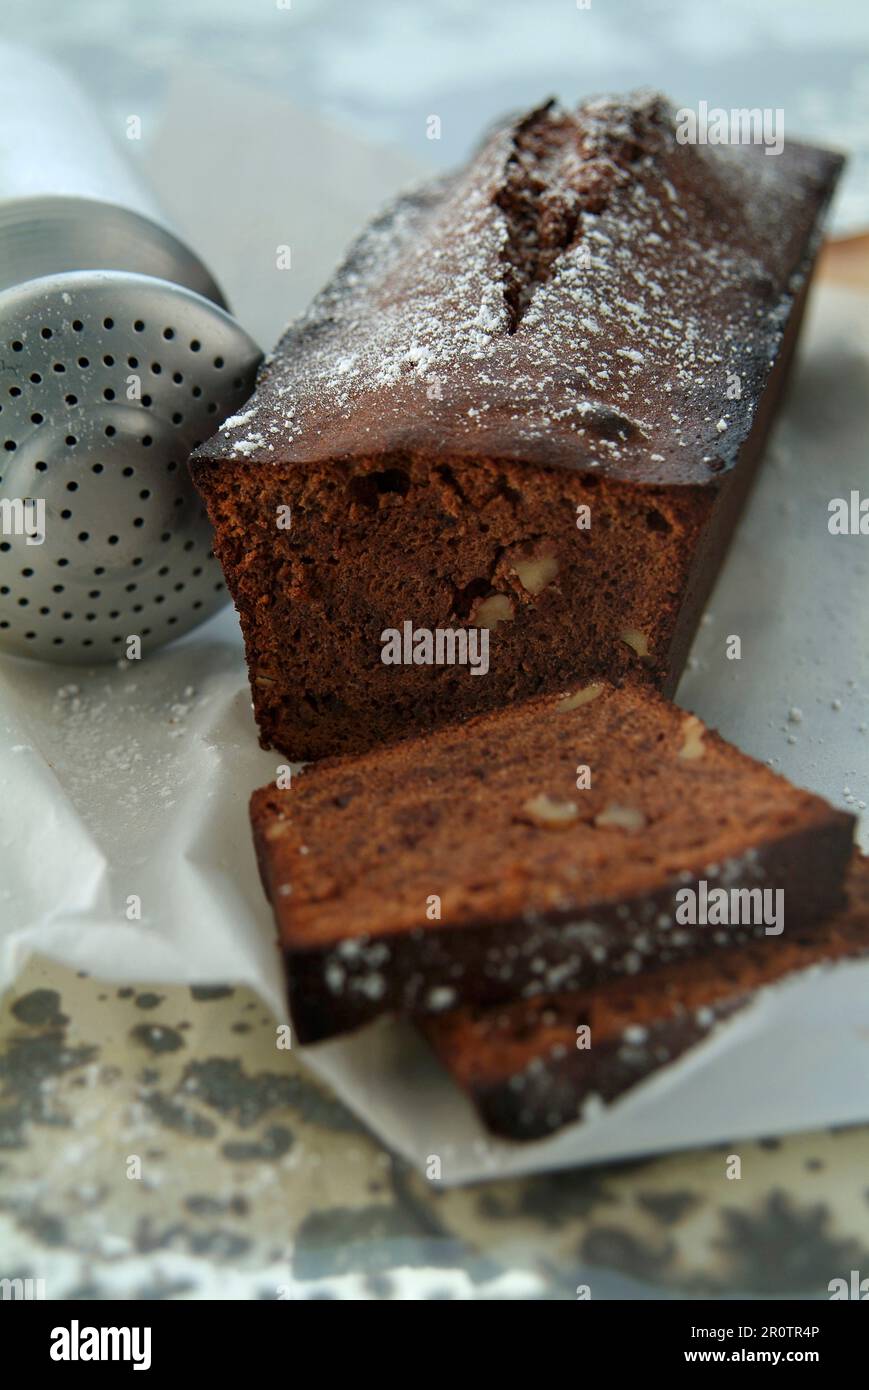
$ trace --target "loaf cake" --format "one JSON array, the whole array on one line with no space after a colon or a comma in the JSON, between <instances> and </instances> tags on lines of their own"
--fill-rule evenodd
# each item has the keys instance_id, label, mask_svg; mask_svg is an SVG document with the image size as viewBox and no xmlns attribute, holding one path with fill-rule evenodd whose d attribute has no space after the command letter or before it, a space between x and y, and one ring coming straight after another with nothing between
<instances>
[{"instance_id":1,"label":"loaf cake","mask_svg":"<svg viewBox=\"0 0 869 1390\"><path fill-rule=\"evenodd\" d=\"M789 141L773 158L759 146L695 146L676 142L672 109L655 95L592 101L571 113L551 102L495 130L463 171L401 198L362 235L333 279L285 335L261 371L254 397L193 455L192 472L216 531L215 547L241 619L261 741L298 760L359 751L597 674L615 680L635 671L672 692L770 424L791 355L824 213L842 161L836 155Z\"/></svg>"},{"instance_id":2,"label":"loaf cake","mask_svg":"<svg viewBox=\"0 0 869 1390\"><path fill-rule=\"evenodd\" d=\"M593 1118L604 1106L705 1039L716 1026L757 997L758 990L798 971L869 953L869 859L857 858L849 875L847 908L825 923L727 949L712 959L697 958L651 969L639 980L617 979L590 990L484 1009L466 1008L421 1024L431 1046L458 1084L468 1093L486 1126L496 1134L519 1141L541 1138L580 1118Z\"/></svg>"},{"instance_id":3,"label":"loaf cake","mask_svg":"<svg viewBox=\"0 0 869 1390\"><path fill-rule=\"evenodd\" d=\"M437 1013L465 1003L492 1003L573 989L783 929L789 935L841 907L843 877L852 846L853 819L741 753L641 682L596 681L352 757L323 760L300 772L289 791L270 786L253 793L251 815L262 880L275 912L287 972L291 1018L299 1041L310 1042L351 1029L384 1012ZM728 919L704 909L716 889L724 890ZM755 890L742 908L734 892Z\"/></svg>"}]
</instances>

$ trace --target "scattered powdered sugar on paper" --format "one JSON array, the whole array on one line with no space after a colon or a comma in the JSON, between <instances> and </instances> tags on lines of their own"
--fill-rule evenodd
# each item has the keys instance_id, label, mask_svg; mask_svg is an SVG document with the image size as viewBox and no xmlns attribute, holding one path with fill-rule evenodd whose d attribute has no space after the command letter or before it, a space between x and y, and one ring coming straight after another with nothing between
<instances>
[{"instance_id":1,"label":"scattered powdered sugar on paper","mask_svg":"<svg viewBox=\"0 0 869 1390\"><path fill-rule=\"evenodd\" d=\"M199 697L192 686L170 693L155 703L144 700L136 666L122 661L118 668L129 671L128 679L113 673L103 681L89 681L86 691L73 683L58 688L50 713L55 733L77 752L74 761L64 768L65 783L84 820L103 817L100 794L110 785L113 804L126 820L125 834L139 817L149 820L174 806L178 794L193 778L183 747L187 718L208 697ZM153 727L164 729L166 746L154 748ZM147 732L141 725L144 717L151 723Z\"/></svg>"}]
</instances>

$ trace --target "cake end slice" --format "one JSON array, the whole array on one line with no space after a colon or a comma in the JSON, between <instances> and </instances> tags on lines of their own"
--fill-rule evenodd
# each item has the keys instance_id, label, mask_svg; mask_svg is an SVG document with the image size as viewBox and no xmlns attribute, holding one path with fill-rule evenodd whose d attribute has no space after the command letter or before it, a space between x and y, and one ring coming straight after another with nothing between
<instances>
[{"instance_id":1,"label":"cake end slice","mask_svg":"<svg viewBox=\"0 0 869 1390\"><path fill-rule=\"evenodd\" d=\"M595 989L485 1009L468 1008L422 1022L422 1030L440 1061L473 1102L488 1130L502 1137L522 1141L540 1139L580 1119L592 1119L607 1105L702 1042L717 1026L753 1001L761 990L800 971L869 954L869 858L855 858L849 877L847 907L827 921L782 937L728 949L713 958L689 960L651 970L640 980L613 980Z\"/></svg>"}]
</instances>

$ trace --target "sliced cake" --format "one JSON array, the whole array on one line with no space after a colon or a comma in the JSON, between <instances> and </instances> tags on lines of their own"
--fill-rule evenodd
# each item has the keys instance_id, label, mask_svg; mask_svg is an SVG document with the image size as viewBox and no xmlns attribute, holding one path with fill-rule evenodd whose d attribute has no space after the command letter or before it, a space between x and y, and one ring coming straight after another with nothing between
<instances>
[{"instance_id":1,"label":"sliced cake","mask_svg":"<svg viewBox=\"0 0 869 1390\"><path fill-rule=\"evenodd\" d=\"M741 753L643 684L595 681L352 758L326 760L301 772L287 791L268 786L253 794L251 816L263 882L274 909L287 970L291 1016L300 1042L345 1032L384 1012L438 1013L465 1003L494 1003L573 989L758 937L795 933L841 907L843 879L852 844L853 819Z\"/></svg>"},{"instance_id":2,"label":"sliced cake","mask_svg":"<svg viewBox=\"0 0 869 1390\"><path fill-rule=\"evenodd\" d=\"M487 1127L496 1134L519 1141L541 1138L580 1118L592 1118L603 1107L701 1042L718 1024L756 998L758 991L796 972L869 953L869 859L858 858L848 878L848 907L827 922L725 950L710 958L688 960L651 969L639 979L614 979L593 989L485 1009L466 1008L423 1023L423 1031L447 1070L473 1101Z\"/></svg>"},{"instance_id":3,"label":"sliced cake","mask_svg":"<svg viewBox=\"0 0 869 1390\"><path fill-rule=\"evenodd\" d=\"M774 158L761 147L680 144L671 108L657 96L595 100L569 112L550 102L492 132L465 170L399 200L365 232L331 282L278 344L248 405L193 456L192 471L216 531L215 549L241 618L260 738L298 760L360 751L598 674L617 680L634 671L668 692L674 687L771 423L793 349L826 208L842 163L840 156L789 141Z\"/></svg>"}]
</instances>

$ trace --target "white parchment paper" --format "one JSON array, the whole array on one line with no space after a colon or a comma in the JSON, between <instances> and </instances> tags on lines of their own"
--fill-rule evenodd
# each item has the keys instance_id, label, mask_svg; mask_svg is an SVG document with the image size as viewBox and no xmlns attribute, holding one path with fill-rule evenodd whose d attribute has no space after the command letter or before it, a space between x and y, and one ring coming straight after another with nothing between
<instances>
[{"instance_id":1,"label":"white parchment paper","mask_svg":"<svg viewBox=\"0 0 869 1390\"><path fill-rule=\"evenodd\" d=\"M142 662L88 670L0 660L0 988L8 987L33 951L116 982L236 983L253 986L282 1021L286 1012L271 915L260 889L247 819L248 794L272 777L281 757L258 748L236 618L229 609L183 641ZM869 638L867 634L869 536L831 537L827 527L829 500L869 486L866 452L869 321L866 298L820 287L814 299L798 373L760 480L697 641L679 698L741 747L853 811L869 800ZM770 990L683 1060L655 1076L597 1119L530 1146L494 1142L410 1026L386 1020L346 1039L304 1050L305 1061L390 1145L418 1163L437 1153L447 1183L869 1118L869 962L810 973ZM216 207L208 207L211 268L234 290L234 305L246 327L260 333L274 314L274 282L265 295L256 267L258 237L238 231L256 196L263 202L270 240L282 220L328 217L329 189L314 148L295 168L291 194L275 174L286 165L280 113L270 97L266 127L254 93L233 97L229 87L220 106L225 164L257 136L256 186L221 204L226 236L215 234ZM186 234L201 249L194 206L182 193L189 176L189 117L201 96L193 87L169 104L172 123L157 146L160 190ZM379 186L403 182L407 168L330 132L329 149L342 167L342 240L348 241L370 209L372 166ZM742 660L725 659L725 637L742 636ZM317 259L303 287L308 296L327 269ZM173 131L185 157L172 166Z\"/></svg>"}]
</instances>

